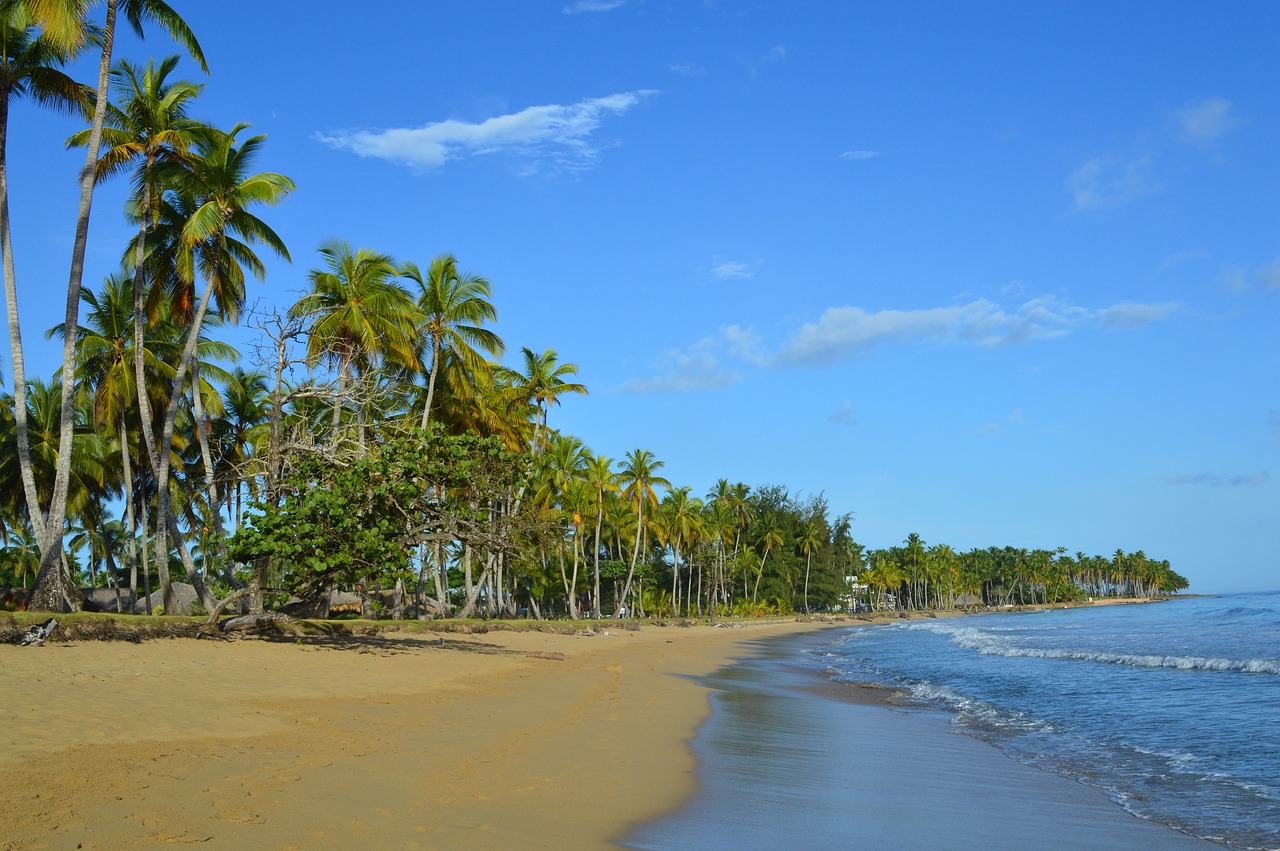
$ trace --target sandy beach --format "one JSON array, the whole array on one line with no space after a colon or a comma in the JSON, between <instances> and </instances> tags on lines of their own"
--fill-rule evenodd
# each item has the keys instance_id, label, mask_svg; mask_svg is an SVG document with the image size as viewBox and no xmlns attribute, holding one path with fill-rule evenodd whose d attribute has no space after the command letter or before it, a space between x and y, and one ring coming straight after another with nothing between
<instances>
[{"instance_id":1,"label":"sandy beach","mask_svg":"<svg viewBox=\"0 0 1280 851\"><path fill-rule=\"evenodd\" d=\"M691 680L733 659L744 640L813 629L823 625L785 622L734 629L654 627L589 636L518 632L291 640L92 642L29 648L0 645L0 685L6 698L0 711L0 848L141 848L173 843L215 848L390 848L603 847L639 823L677 807L692 789L693 758L687 743L709 711L708 691Z\"/></svg>"}]
</instances>

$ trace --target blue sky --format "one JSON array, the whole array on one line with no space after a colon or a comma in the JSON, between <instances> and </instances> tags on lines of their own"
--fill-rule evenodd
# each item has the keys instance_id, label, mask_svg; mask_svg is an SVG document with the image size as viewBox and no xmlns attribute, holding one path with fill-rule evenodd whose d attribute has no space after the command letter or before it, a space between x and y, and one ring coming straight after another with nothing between
<instances>
[{"instance_id":1,"label":"blue sky","mask_svg":"<svg viewBox=\"0 0 1280 851\"><path fill-rule=\"evenodd\" d=\"M270 136L259 167L289 174L299 186L287 203L264 214L291 247L293 265L274 261L251 297L286 306L301 292L321 241L335 237L421 263L446 250L494 284L500 332L511 350L554 348L592 390L552 412L552 423L614 458L636 447L653 450L673 482L704 492L720 477L826 495L834 512L855 511L854 536L873 547L897 544L910 532L960 548L1006 544L1108 553L1119 547L1169 559L1202 592L1276 588L1280 546L1280 155L1280 7L1266 3L905 3L616 0L515 2L315 2L301 16L295 3L175 3L200 38L212 69L196 114L223 127L242 120ZM9 145L12 217L29 372L48 376L60 355L40 333L60 319L81 154L60 148L72 124L22 103L12 112ZM113 272L126 237L122 182L97 195L86 281ZM116 55L137 61L178 51L157 29L142 43L124 36ZM247 354L247 333L228 331Z\"/></svg>"}]
</instances>

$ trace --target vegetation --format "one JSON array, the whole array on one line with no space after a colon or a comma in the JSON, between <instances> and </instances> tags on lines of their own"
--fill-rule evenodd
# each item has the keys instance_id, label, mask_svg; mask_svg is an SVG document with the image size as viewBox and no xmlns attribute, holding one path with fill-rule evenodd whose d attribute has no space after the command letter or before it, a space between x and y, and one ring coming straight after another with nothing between
<instances>
[{"instance_id":1,"label":"vegetation","mask_svg":"<svg viewBox=\"0 0 1280 851\"><path fill-rule=\"evenodd\" d=\"M1108 558L1005 547L959 553L910 535L900 547L869 551L852 539L850 514L833 517L824 497L722 480L702 496L666 478L664 461L644 447L611 459L553 426L552 408L587 389L554 349L520 348L519 368L504 366L491 282L442 253L425 266L334 239L319 246L307 291L284 313L245 313L251 279L264 277L263 248L287 260L291 254L267 219L295 188L288 176L258 168L269 155L266 137L202 125L190 117L204 84L175 79L179 58L110 64L116 18L163 27L204 68L199 44L178 15L161 0L106 0L101 24L83 17L97 5L79 0L13 0L0 5L0 240L10 335L12 394L0 397L0 585L31 589L29 606L41 610L79 609L82 586L108 586L152 612L153 576L166 614L178 612L175 583L188 582L205 612L241 589L255 612L296 597L326 613L334 588L357 592L364 614L458 616L720 616L878 608L935 608L1056 602L1090 596L1172 594L1188 584L1163 561L1118 551ZM63 344L63 368L49 379L26 377L10 238L4 147L9 108L23 100L82 116L89 125L65 141L87 150L63 323L49 332ZM137 227L115 275L82 287L84 251L94 185L127 174L133 190L123 215ZM246 320L261 333L250 367L217 334L226 324ZM101 51L97 86L76 83L59 70L88 44Z\"/></svg>"}]
</instances>

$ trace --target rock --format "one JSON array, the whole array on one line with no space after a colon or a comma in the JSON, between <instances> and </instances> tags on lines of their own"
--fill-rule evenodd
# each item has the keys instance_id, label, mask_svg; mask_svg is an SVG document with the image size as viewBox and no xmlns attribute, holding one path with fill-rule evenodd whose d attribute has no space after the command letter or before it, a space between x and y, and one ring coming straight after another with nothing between
<instances>
[{"instance_id":1,"label":"rock","mask_svg":"<svg viewBox=\"0 0 1280 851\"><path fill-rule=\"evenodd\" d=\"M173 611L167 611L166 614L181 615L190 615L199 602L193 586L187 583L174 582L171 587L175 603ZM163 605L163 599L161 591L157 589L150 597L153 612ZM146 599L142 598L134 605L133 610L135 614L146 614Z\"/></svg>"},{"instance_id":2,"label":"rock","mask_svg":"<svg viewBox=\"0 0 1280 851\"><path fill-rule=\"evenodd\" d=\"M126 589L121 589L119 593L119 609L117 609L117 593L115 588L81 588L81 592L85 598L84 605L86 611L94 611L110 613L127 612L134 611L134 601L130 592Z\"/></svg>"}]
</instances>

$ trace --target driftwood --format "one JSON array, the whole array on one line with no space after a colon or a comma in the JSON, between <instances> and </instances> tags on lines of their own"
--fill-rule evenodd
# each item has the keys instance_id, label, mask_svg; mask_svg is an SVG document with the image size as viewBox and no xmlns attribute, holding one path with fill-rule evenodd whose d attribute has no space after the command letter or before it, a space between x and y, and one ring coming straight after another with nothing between
<instances>
[{"instance_id":1,"label":"driftwood","mask_svg":"<svg viewBox=\"0 0 1280 851\"><path fill-rule=\"evenodd\" d=\"M50 618L45 621L37 625L30 628L24 632L19 640L18 644L22 646L42 646L52 633L58 626L57 622L54 618Z\"/></svg>"},{"instance_id":2,"label":"driftwood","mask_svg":"<svg viewBox=\"0 0 1280 851\"><path fill-rule=\"evenodd\" d=\"M535 651L531 651L524 654L528 658L544 659L558 661L564 661L565 657L563 653L559 652Z\"/></svg>"}]
</instances>

